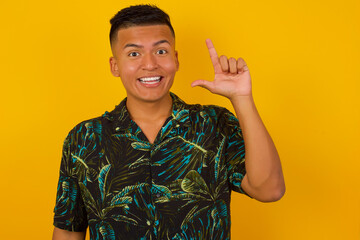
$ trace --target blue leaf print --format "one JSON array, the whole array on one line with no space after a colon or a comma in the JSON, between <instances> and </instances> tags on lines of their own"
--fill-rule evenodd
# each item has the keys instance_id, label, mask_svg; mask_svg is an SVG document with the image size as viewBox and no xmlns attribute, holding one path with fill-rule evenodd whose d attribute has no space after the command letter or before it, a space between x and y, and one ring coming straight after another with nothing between
<instances>
[{"instance_id":1,"label":"blue leaf print","mask_svg":"<svg viewBox=\"0 0 360 240\"><path fill-rule=\"evenodd\" d=\"M106 180L110 170L111 166L111 164L108 164L102 168L100 172L98 182L99 180L99 187L101 195L101 196L102 201L104 201L105 194L106 190L105 189L106 185Z\"/></svg>"},{"instance_id":2,"label":"blue leaf print","mask_svg":"<svg viewBox=\"0 0 360 240\"><path fill-rule=\"evenodd\" d=\"M113 229L110 224L104 221L103 222L102 220L101 225L99 229L102 236L104 240L115 240L115 234Z\"/></svg>"}]
</instances>

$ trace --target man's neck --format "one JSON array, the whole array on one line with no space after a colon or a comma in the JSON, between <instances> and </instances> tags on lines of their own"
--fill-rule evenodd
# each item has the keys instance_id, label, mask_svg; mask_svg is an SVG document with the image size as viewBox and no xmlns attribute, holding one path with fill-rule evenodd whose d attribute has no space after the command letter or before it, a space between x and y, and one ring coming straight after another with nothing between
<instances>
[{"instance_id":1,"label":"man's neck","mask_svg":"<svg viewBox=\"0 0 360 240\"><path fill-rule=\"evenodd\" d=\"M126 104L127 109L130 115L132 120L136 121L147 122L159 121L164 120L170 116L171 115L172 107L172 98L170 94L165 97L159 100L160 101L149 102L139 101L136 99L130 98L128 97Z\"/></svg>"}]
</instances>

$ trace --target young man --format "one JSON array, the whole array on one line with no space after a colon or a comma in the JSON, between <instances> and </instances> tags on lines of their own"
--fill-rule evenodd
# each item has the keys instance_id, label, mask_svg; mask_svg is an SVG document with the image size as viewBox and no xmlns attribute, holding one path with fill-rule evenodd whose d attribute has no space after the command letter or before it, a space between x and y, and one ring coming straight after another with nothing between
<instances>
[{"instance_id":1,"label":"young man","mask_svg":"<svg viewBox=\"0 0 360 240\"><path fill-rule=\"evenodd\" d=\"M272 141L257 112L252 96L250 74L245 62L241 57L237 60L223 56L219 58L211 41L206 41L215 72L215 81L196 80L192 85L207 88L210 92L228 97L235 109L237 118L226 109L214 106L188 105L170 91L179 64L175 44L175 34L167 14L155 6L139 5L123 9L111 19L110 43L113 55L110 59L111 72L116 77L120 77L127 92L127 97L114 110L99 117L82 122L73 128L65 139L55 211L53 239L84 239L86 228L89 227L91 239L230 239L230 190L238 191L262 202L276 201L284 195L285 187L279 157Z\"/></svg>"}]
</instances>

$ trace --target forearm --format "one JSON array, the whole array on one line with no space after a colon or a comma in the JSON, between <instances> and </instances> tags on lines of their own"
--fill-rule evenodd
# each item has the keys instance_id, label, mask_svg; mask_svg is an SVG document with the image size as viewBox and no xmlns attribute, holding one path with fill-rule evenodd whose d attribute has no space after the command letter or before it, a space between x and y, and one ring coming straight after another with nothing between
<instances>
[{"instance_id":1,"label":"forearm","mask_svg":"<svg viewBox=\"0 0 360 240\"><path fill-rule=\"evenodd\" d=\"M85 238L86 232L73 232L60 229L56 227L55 227L53 232L53 236L52 240L84 240Z\"/></svg>"},{"instance_id":2,"label":"forearm","mask_svg":"<svg viewBox=\"0 0 360 240\"><path fill-rule=\"evenodd\" d=\"M280 160L280 159L275 146L261 119L251 95L249 96L242 96L231 99L234 109L239 120L242 131L245 144L245 159L246 175L243 181L243 188L246 191L256 199L263 201L274 201L281 198L285 191L285 187Z\"/></svg>"}]
</instances>

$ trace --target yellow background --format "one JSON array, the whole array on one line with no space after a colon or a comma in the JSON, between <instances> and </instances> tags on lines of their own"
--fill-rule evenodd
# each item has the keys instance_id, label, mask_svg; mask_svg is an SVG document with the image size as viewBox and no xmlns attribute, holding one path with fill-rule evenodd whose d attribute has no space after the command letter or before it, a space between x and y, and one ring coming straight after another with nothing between
<instances>
[{"instance_id":1,"label":"yellow background","mask_svg":"<svg viewBox=\"0 0 360 240\"><path fill-rule=\"evenodd\" d=\"M192 81L200 78L211 80L213 76L212 67L205 44L205 38L211 38L219 54L236 57L242 57L247 61L253 80L253 92L257 107L278 149L282 162L288 191L280 202L265 204L238 194L232 194L232 239L264 239L271 240L292 239L360 239L360 191L359 187L360 111L360 2L356 0L335 1L331 0L260 1L224 0L218 1L172 0L151 1L169 13L176 32L177 48L179 52L180 67L172 91L189 103L216 104L232 109L229 101L219 96L215 96L203 89L189 87ZM52 221L63 140L71 128L80 121L101 115L106 110L110 110L126 96L119 80L110 74L108 60L111 53L108 40L109 20L119 9L141 1L93 1L75 0L49 1L3 0L0 4L0 57L0 100L1 164L0 168L1 192L0 238L5 240L18 239L50 239L52 232Z\"/></svg>"}]
</instances>

